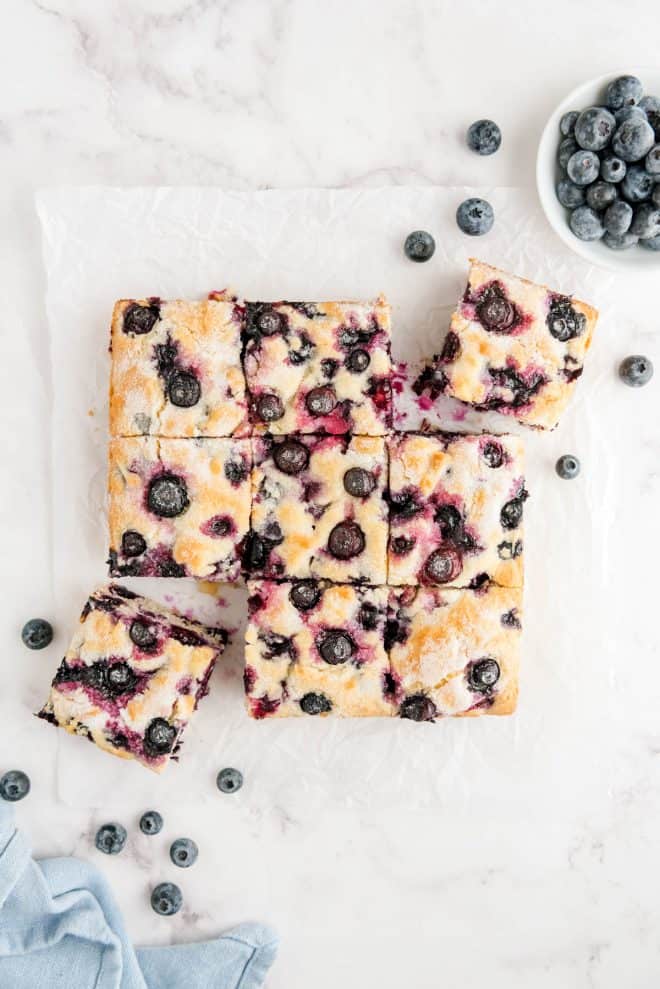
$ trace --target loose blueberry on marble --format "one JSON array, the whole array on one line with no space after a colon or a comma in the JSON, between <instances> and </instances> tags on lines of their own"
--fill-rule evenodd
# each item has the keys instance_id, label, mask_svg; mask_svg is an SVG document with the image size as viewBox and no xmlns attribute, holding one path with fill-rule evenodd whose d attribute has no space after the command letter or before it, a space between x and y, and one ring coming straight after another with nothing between
<instances>
[{"instance_id":1,"label":"loose blueberry on marble","mask_svg":"<svg viewBox=\"0 0 660 989\"><path fill-rule=\"evenodd\" d=\"M467 132L467 142L470 149L483 156L492 155L498 150L501 144L502 137L500 128L496 123L488 119L480 119L471 124Z\"/></svg>"},{"instance_id":2,"label":"loose blueberry on marble","mask_svg":"<svg viewBox=\"0 0 660 989\"><path fill-rule=\"evenodd\" d=\"M617 192L614 185L601 181L596 181L587 187L586 192L586 199L587 205L596 211L602 211L608 208L617 199Z\"/></svg>"},{"instance_id":3,"label":"loose blueberry on marble","mask_svg":"<svg viewBox=\"0 0 660 989\"><path fill-rule=\"evenodd\" d=\"M557 461L555 466L556 472L561 479L574 479L580 472L580 461L573 455L567 454L561 456Z\"/></svg>"},{"instance_id":4,"label":"loose blueberry on marble","mask_svg":"<svg viewBox=\"0 0 660 989\"><path fill-rule=\"evenodd\" d=\"M331 701L325 695L313 692L309 692L302 697L299 703L302 711L306 714L311 715L317 715L330 712L332 708Z\"/></svg>"},{"instance_id":5,"label":"loose blueberry on marble","mask_svg":"<svg viewBox=\"0 0 660 989\"><path fill-rule=\"evenodd\" d=\"M576 122L580 114L579 111L567 111L562 117L560 121L560 129L561 133L564 137L571 136L574 130Z\"/></svg>"},{"instance_id":6,"label":"loose blueberry on marble","mask_svg":"<svg viewBox=\"0 0 660 989\"><path fill-rule=\"evenodd\" d=\"M573 136L562 139L559 145L557 159L560 166L563 170L566 170L569 159L580 149Z\"/></svg>"},{"instance_id":7,"label":"loose blueberry on marble","mask_svg":"<svg viewBox=\"0 0 660 989\"><path fill-rule=\"evenodd\" d=\"M484 658L470 664L468 672L468 682L471 689L478 692L485 693L489 693L498 681L500 674L500 667L496 660L492 658Z\"/></svg>"},{"instance_id":8,"label":"loose blueberry on marble","mask_svg":"<svg viewBox=\"0 0 660 989\"><path fill-rule=\"evenodd\" d=\"M580 239L584 241L594 241L600 239L604 233L604 228L599 215L587 205L578 208L571 212L569 222L572 232Z\"/></svg>"},{"instance_id":9,"label":"loose blueberry on marble","mask_svg":"<svg viewBox=\"0 0 660 989\"><path fill-rule=\"evenodd\" d=\"M416 230L409 234L406 239L404 245L404 250L407 257L411 260L417 262L424 262L430 259L433 255L435 251L435 240L431 234L422 230Z\"/></svg>"},{"instance_id":10,"label":"loose blueberry on marble","mask_svg":"<svg viewBox=\"0 0 660 989\"><path fill-rule=\"evenodd\" d=\"M614 117L609 111L602 107L592 106L581 112L575 124L574 133L575 140L582 149L594 151L602 150L609 142L616 127L616 122Z\"/></svg>"},{"instance_id":11,"label":"loose blueberry on marble","mask_svg":"<svg viewBox=\"0 0 660 989\"><path fill-rule=\"evenodd\" d=\"M612 139L612 151L626 162L637 162L646 156L655 143L655 135L653 129L646 118L640 114L636 114L629 117L622 122L615 132Z\"/></svg>"},{"instance_id":12,"label":"loose blueberry on marble","mask_svg":"<svg viewBox=\"0 0 660 989\"><path fill-rule=\"evenodd\" d=\"M237 792L243 786L243 774L237 769L228 767L223 769L218 773L216 781L218 789L225 794L229 794Z\"/></svg>"},{"instance_id":13,"label":"loose blueberry on marble","mask_svg":"<svg viewBox=\"0 0 660 989\"><path fill-rule=\"evenodd\" d=\"M644 355L630 355L623 360L619 367L619 376L624 383L632 387L640 387L645 385L652 379L654 370L652 361Z\"/></svg>"},{"instance_id":14,"label":"loose blueberry on marble","mask_svg":"<svg viewBox=\"0 0 660 989\"><path fill-rule=\"evenodd\" d=\"M401 718L419 722L426 721L433 721L437 714L437 708L433 701L425 695L421 694L417 694L406 697L402 703L399 712Z\"/></svg>"},{"instance_id":15,"label":"loose blueberry on marble","mask_svg":"<svg viewBox=\"0 0 660 989\"><path fill-rule=\"evenodd\" d=\"M151 906L156 913L162 916L171 916L177 913L181 908L183 900L182 894L180 889L176 884L167 882L156 886L152 892L151 897Z\"/></svg>"},{"instance_id":16,"label":"loose blueberry on marble","mask_svg":"<svg viewBox=\"0 0 660 989\"><path fill-rule=\"evenodd\" d=\"M605 96L607 106L613 110L617 110L621 108L638 104L642 98L643 92L643 88L639 79L632 75L623 75L613 80L608 84Z\"/></svg>"},{"instance_id":17,"label":"loose blueberry on marble","mask_svg":"<svg viewBox=\"0 0 660 989\"><path fill-rule=\"evenodd\" d=\"M600 160L597 155L592 151L579 149L568 159L566 169L569 179L579 186L585 186L593 182L597 179L600 168Z\"/></svg>"},{"instance_id":18,"label":"loose blueberry on marble","mask_svg":"<svg viewBox=\"0 0 660 989\"><path fill-rule=\"evenodd\" d=\"M150 511L159 517L168 518L174 518L184 513L190 505L185 482L181 477L173 474L162 474L151 481L148 488L147 500Z\"/></svg>"},{"instance_id":19,"label":"loose blueberry on marble","mask_svg":"<svg viewBox=\"0 0 660 989\"><path fill-rule=\"evenodd\" d=\"M193 840L186 838L181 838L174 841L170 848L170 858L173 864L181 868L188 868L196 863L198 856L198 846Z\"/></svg>"},{"instance_id":20,"label":"loose blueberry on marble","mask_svg":"<svg viewBox=\"0 0 660 989\"><path fill-rule=\"evenodd\" d=\"M654 189L654 177L649 174L644 168L638 165L631 165L621 185L622 196L630 202L635 203L649 199Z\"/></svg>"},{"instance_id":21,"label":"loose blueberry on marble","mask_svg":"<svg viewBox=\"0 0 660 989\"><path fill-rule=\"evenodd\" d=\"M469 198L460 204L457 210L456 217L457 223L460 229L469 236L481 236L489 232L494 222L494 211L489 202L479 198Z\"/></svg>"},{"instance_id":22,"label":"loose blueberry on marble","mask_svg":"<svg viewBox=\"0 0 660 989\"><path fill-rule=\"evenodd\" d=\"M647 172L659 178L660 180L660 144L656 144L648 153L645 160L645 167Z\"/></svg>"},{"instance_id":23,"label":"loose blueberry on marble","mask_svg":"<svg viewBox=\"0 0 660 989\"><path fill-rule=\"evenodd\" d=\"M604 181L615 184L621 182L625 176L627 169L626 163L620 158L612 154L607 154L601 159L600 170L600 176Z\"/></svg>"},{"instance_id":24,"label":"loose blueberry on marble","mask_svg":"<svg viewBox=\"0 0 660 989\"><path fill-rule=\"evenodd\" d=\"M0 779L0 798L9 802L16 802L21 800L28 795L31 787L30 779L23 771L17 770L11 770L4 774Z\"/></svg>"},{"instance_id":25,"label":"loose blueberry on marble","mask_svg":"<svg viewBox=\"0 0 660 989\"><path fill-rule=\"evenodd\" d=\"M640 243L639 238L631 233L627 232L621 235L617 235L607 232L603 236L602 243L611 250L619 251L628 249L635 246Z\"/></svg>"},{"instance_id":26,"label":"loose blueberry on marble","mask_svg":"<svg viewBox=\"0 0 660 989\"><path fill-rule=\"evenodd\" d=\"M292 586L289 597L294 606L300 611L306 611L310 610L316 606L321 596L321 591L318 585L311 581L307 580L303 580L297 582Z\"/></svg>"},{"instance_id":27,"label":"loose blueberry on marble","mask_svg":"<svg viewBox=\"0 0 660 989\"><path fill-rule=\"evenodd\" d=\"M584 188L576 184L567 178L563 178L558 182L556 190L557 197L559 201L565 208L574 209L585 204L586 197Z\"/></svg>"},{"instance_id":28,"label":"loose blueberry on marble","mask_svg":"<svg viewBox=\"0 0 660 989\"><path fill-rule=\"evenodd\" d=\"M156 811L147 811L141 816L139 824L140 830L146 835L152 836L160 833L163 827L163 819L161 814Z\"/></svg>"},{"instance_id":29,"label":"loose blueberry on marble","mask_svg":"<svg viewBox=\"0 0 660 989\"><path fill-rule=\"evenodd\" d=\"M100 827L95 836L95 846L102 853L110 855L118 855L123 849L127 839L127 831L122 825L113 822L104 825Z\"/></svg>"},{"instance_id":30,"label":"loose blueberry on marble","mask_svg":"<svg viewBox=\"0 0 660 989\"><path fill-rule=\"evenodd\" d=\"M47 620L39 619L30 619L23 627L21 635L23 643L29 648L35 650L39 650L45 648L52 642L53 636L53 630L52 626Z\"/></svg>"},{"instance_id":31,"label":"loose blueberry on marble","mask_svg":"<svg viewBox=\"0 0 660 989\"><path fill-rule=\"evenodd\" d=\"M603 225L606 232L614 236L622 236L629 230L633 216L633 210L630 204L621 200L616 200L605 212L603 218Z\"/></svg>"},{"instance_id":32,"label":"loose blueberry on marble","mask_svg":"<svg viewBox=\"0 0 660 989\"><path fill-rule=\"evenodd\" d=\"M642 239L654 238L660 235L660 210L651 203L646 202L641 204L635 209L630 231L634 235Z\"/></svg>"},{"instance_id":33,"label":"loose blueberry on marble","mask_svg":"<svg viewBox=\"0 0 660 989\"><path fill-rule=\"evenodd\" d=\"M364 533L358 524L350 519L336 524L331 531L328 538L328 549L332 556L341 560L348 560L362 553L366 544Z\"/></svg>"}]
</instances>

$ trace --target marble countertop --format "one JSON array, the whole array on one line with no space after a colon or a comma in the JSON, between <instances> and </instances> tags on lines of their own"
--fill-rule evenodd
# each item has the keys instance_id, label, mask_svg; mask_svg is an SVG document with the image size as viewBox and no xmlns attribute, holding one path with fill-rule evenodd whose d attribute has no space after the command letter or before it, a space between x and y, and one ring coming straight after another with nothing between
<instances>
[{"instance_id":1,"label":"marble countertop","mask_svg":"<svg viewBox=\"0 0 660 989\"><path fill-rule=\"evenodd\" d=\"M612 572L620 582L640 586L621 606L615 590L585 621L631 626L627 676L608 670L611 703L603 717L617 713L606 765L576 753L584 785L565 785L560 765L548 767L533 794L516 793L517 824L497 806L486 820L447 790L445 804L433 810L411 810L402 803L388 812L308 807L303 796L265 808L228 798L192 810L168 795L161 805L171 836L194 834L205 861L186 876L187 907L174 921L155 917L148 907L148 890L161 876L163 860L139 837L121 857L103 860L92 848L96 826L113 817L112 797L92 814L56 800L53 750L28 714L37 708L65 632L47 654L29 653L20 645L19 628L27 617L49 614L54 591L49 562L52 533L48 401L51 387L42 262L33 191L43 185L209 185L236 188L413 184L532 185L536 143L546 116L565 93L585 79L628 65L649 65L657 58L657 11L651 0L616 3L556 4L374 0L221 0L5 0L1 67L0 174L2 339L2 500L0 770L23 767L32 778L33 791L16 812L39 855L75 854L91 859L106 871L136 942L202 939L244 919L264 920L278 929L283 945L268 985L273 989L365 985L391 989L402 985L570 989L647 989L660 974L657 830L660 819L660 746L654 666L658 653L652 561L660 547L658 522L639 532L634 502L627 518L612 518ZM635 447L633 496L648 509L658 497L658 441L651 435ZM499 121L504 135L502 150L491 160L469 154L462 141L467 124L483 115ZM643 327L651 352L653 325ZM551 710L542 730L554 731Z\"/></svg>"}]
</instances>

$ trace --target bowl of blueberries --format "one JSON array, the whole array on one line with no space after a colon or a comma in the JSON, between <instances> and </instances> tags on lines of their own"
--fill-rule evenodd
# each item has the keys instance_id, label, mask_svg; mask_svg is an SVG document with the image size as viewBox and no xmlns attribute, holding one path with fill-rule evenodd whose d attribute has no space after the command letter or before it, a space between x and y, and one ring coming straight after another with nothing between
<instances>
[{"instance_id":1,"label":"bowl of blueberries","mask_svg":"<svg viewBox=\"0 0 660 989\"><path fill-rule=\"evenodd\" d=\"M660 71L650 70L604 76L579 86L554 110L543 131L537 157L537 184L542 206L551 225L566 244L587 261L605 267L648 273L660 271Z\"/></svg>"}]
</instances>

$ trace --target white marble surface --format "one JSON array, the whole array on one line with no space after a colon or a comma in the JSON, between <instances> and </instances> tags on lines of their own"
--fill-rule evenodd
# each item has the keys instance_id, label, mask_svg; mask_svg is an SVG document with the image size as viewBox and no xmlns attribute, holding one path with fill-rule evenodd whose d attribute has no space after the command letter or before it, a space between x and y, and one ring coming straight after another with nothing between
<instances>
[{"instance_id":1,"label":"white marble surface","mask_svg":"<svg viewBox=\"0 0 660 989\"><path fill-rule=\"evenodd\" d=\"M243 919L258 918L278 927L283 945L269 984L274 989L344 985L506 987L650 987L660 973L658 875L660 802L655 567L659 547L657 391L634 396L606 381L588 413L619 403L610 445L602 449L614 490L605 551L611 581L594 604L576 572L534 591L555 608L557 599L584 595L575 663L581 689L567 689L565 709L550 668L534 687L540 733L560 737L567 720L578 727L570 775L565 755L539 760L536 785L517 788L513 768L504 787L517 812L513 817L497 798L479 814L449 782L442 807L412 813L403 800L385 813L307 805L303 780L299 798L261 806L254 800L211 800L202 809L163 799L169 831L156 841L136 837L123 857L99 862L89 843L97 824L113 816L113 794L92 814L55 800L53 751L28 713L41 702L45 675L64 645L64 629L48 654L29 654L17 638L23 619L51 611L53 591L48 552L55 519L49 517L49 431L45 411L51 386L34 188L48 184L201 184L240 188L419 183L532 185L535 141L549 109L577 82L623 64L651 64L657 54L657 12L650 0L620 4L429 2L284 0L232 3L155 0L108 2L7 0L3 7L0 131L2 393L2 665L0 769L23 766L33 778L33 792L17 811L39 854L75 853L95 860L108 874L134 937L141 942L202 938ZM187 908L173 923L156 918L147 907L148 886L162 875L167 838L195 832L204 860L185 877ZM654 291L626 285L618 309L635 304L636 321L621 319L622 350L645 349L660 364ZM466 124L484 114L500 121L506 138L501 152L492 160L473 157L460 144ZM570 660L570 633L556 634L564 669ZM543 708L544 685L556 703Z\"/></svg>"}]
</instances>

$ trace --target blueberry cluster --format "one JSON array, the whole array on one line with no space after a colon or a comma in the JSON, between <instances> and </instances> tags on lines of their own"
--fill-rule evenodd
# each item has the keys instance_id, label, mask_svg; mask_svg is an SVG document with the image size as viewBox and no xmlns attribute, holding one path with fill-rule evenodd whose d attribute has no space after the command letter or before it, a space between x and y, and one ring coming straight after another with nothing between
<instances>
[{"instance_id":1,"label":"blueberry cluster","mask_svg":"<svg viewBox=\"0 0 660 989\"><path fill-rule=\"evenodd\" d=\"M636 245L655 251L660 250L660 97L644 95L641 80L627 74L613 80L606 89L602 105L565 113L560 122L561 139L558 151L558 163L562 173L556 187L557 198L569 212L569 225L575 236L584 241L601 240L611 250L624 250Z\"/></svg>"}]
</instances>

